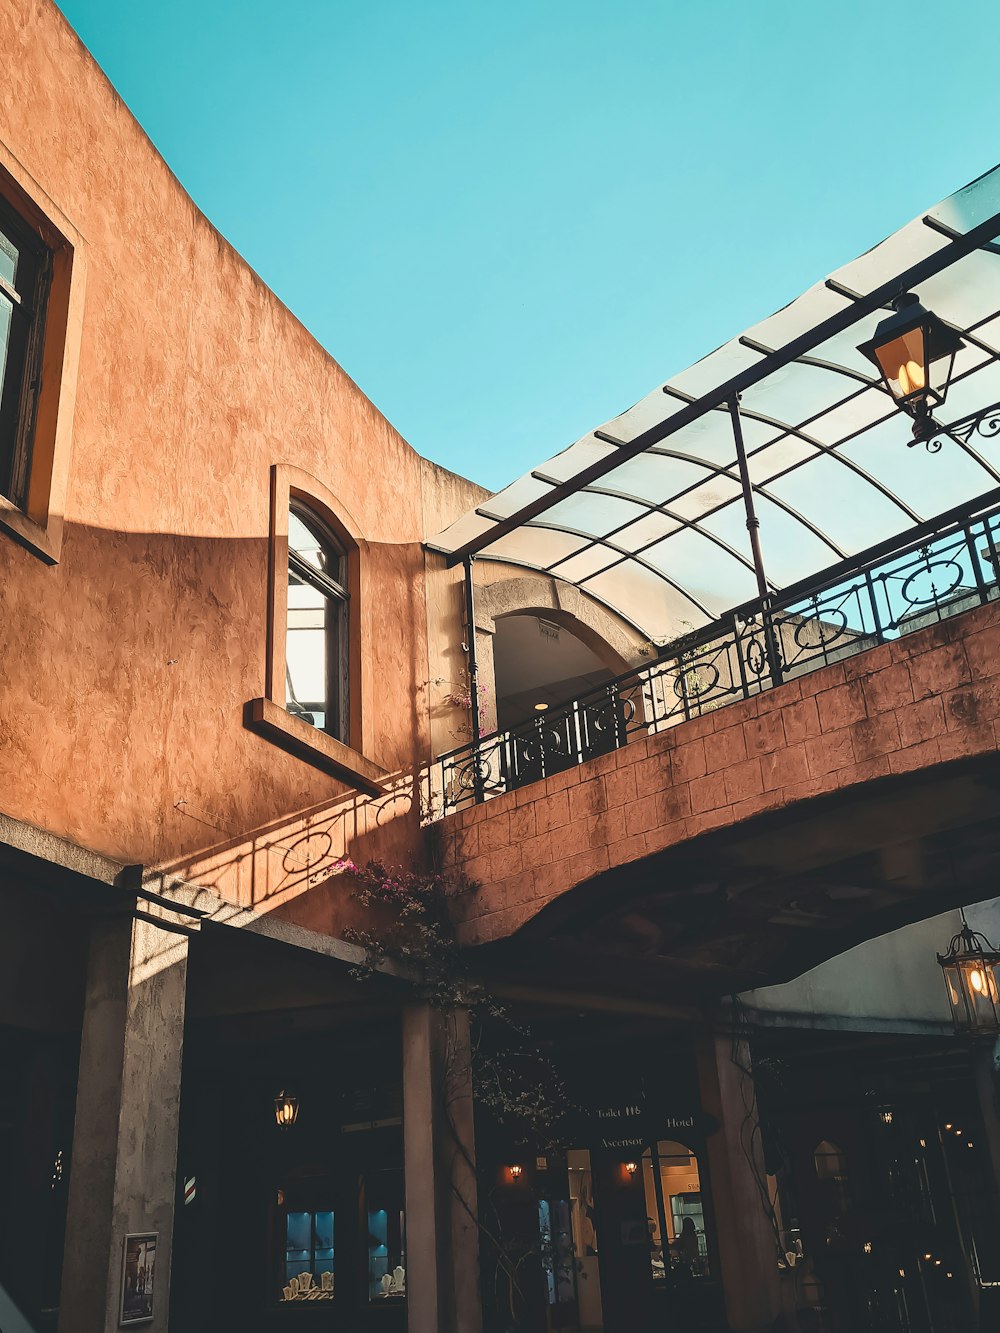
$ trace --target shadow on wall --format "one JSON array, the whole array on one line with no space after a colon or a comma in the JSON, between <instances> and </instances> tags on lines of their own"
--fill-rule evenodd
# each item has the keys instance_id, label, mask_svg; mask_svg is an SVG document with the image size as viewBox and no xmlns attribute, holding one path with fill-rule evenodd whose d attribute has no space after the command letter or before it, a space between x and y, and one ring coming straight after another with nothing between
<instances>
[{"instance_id":1,"label":"shadow on wall","mask_svg":"<svg viewBox=\"0 0 1000 1333\"><path fill-rule=\"evenodd\" d=\"M343 873L346 862L413 860L415 851L422 850L415 843L418 776L398 773L388 781L385 794L376 798L350 792L199 850L195 854L158 867L151 878L165 888L178 881L215 890L222 898L259 911L278 911L306 892L328 885ZM207 822L196 808L183 811L192 820Z\"/></svg>"},{"instance_id":2,"label":"shadow on wall","mask_svg":"<svg viewBox=\"0 0 1000 1333\"><path fill-rule=\"evenodd\" d=\"M411 861L422 853L418 767L429 757L424 553L418 543L369 543L360 599L363 662L357 686L364 693L367 756L389 772L384 796L367 798L245 728L242 714L248 700L265 694L269 541L265 536L229 539L115 531L67 523L60 564L51 568L12 542L0 542L0 614L4 618L8 683L0 707L5 742L0 758L0 781L7 813L121 862L155 868L159 877L196 880L242 906L277 906L332 876L341 857Z\"/></svg>"}]
</instances>

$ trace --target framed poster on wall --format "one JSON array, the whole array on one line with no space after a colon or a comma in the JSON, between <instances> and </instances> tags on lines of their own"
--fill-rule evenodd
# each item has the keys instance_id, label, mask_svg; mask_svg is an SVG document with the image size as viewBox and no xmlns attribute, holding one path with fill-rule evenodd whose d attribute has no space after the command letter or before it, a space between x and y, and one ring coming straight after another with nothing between
<instances>
[{"instance_id":1,"label":"framed poster on wall","mask_svg":"<svg viewBox=\"0 0 1000 1333\"><path fill-rule=\"evenodd\" d=\"M124 1237L121 1294L119 1325L125 1327L152 1321L154 1296L156 1255L158 1232L130 1233Z\"/></svg>"}]
</instances>

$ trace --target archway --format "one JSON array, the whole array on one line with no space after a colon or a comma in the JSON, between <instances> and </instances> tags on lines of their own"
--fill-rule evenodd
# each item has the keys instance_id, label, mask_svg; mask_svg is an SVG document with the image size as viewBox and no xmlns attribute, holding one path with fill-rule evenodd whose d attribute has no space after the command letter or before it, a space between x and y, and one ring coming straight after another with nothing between
<instances>
[{"instance_id":1,"label":"archway","mask_svg":"<svg viewBox=\"0 0 1000 1333\"><path fill-rule=\"evenodd\" d=\"M497 726L504 730L529 722L548 710L587 694L612 680L615 674L598 653L571 629L541 614L518 612L496 620L493 641L493 652Z\"/></svg>"}]
</instances>

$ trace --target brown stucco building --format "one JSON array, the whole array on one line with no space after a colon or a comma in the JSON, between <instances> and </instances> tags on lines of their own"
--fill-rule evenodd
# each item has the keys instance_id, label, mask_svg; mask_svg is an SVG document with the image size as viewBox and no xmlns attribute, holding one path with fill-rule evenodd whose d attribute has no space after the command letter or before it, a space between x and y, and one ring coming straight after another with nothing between
<instances>
[{"instance_id":1,"label":"brown stucco building","mask_svg":"<svg viewBox=\"0 0 1000 1333\"><path fill-rule=\"evenodd\" d=\"M989 896L998 859L995 494L985 486L892 548L910 583L950 561L960 576L887 624L831 605L859 570L890 585L871 551L814 583L812 604L766 597L738 619L698 589L708 624L675 648L643 621L675 595L603 591L551 558L484 540L466 576L454 553L505 517L481 488L419 457L193 205L80 42L49 0L0 0L0 48L10 53L0 100L0 1328L83 1333L144 1323L156 1330L575 1330L892 1328L917 1333L988 1327L1000 1272L996 1201L1000 1138L988 1044L955 1041L930 946L957 930L957 908ZM449 877L448 912L466 967L500 1002L565 1088L558 1144L473 1097L471 1048L491 1052L496 1032L427 1002L398 958L359 983L359 932L388 930L389 914L359 901L350 867L373 861ZM657 503L643 519L671 530L675 512ZM739 495L735 464L712 482Z\"/></svg>"}]
</instances>

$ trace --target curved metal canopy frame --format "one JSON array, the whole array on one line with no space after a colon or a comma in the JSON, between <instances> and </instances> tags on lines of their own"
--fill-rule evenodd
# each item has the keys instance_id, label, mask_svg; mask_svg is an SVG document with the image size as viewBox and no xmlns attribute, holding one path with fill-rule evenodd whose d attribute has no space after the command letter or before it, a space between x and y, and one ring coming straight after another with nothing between
<instances>
[{"instance_id":1,"label":"curved metal canopy frame","mask_svg":"<svg viewBox=\"0 0 1000 1333\"><path fill-rule=\"evenodd\" d=\"M1000 484L1000 456L990 459L945 426L946 450L933 456L909 448L910 424L857 350L897 294L914 287L939 316L959 329L965 344L956 361L946 419L955 398L972 411L1000 399L1000 233L1000 173L997 166L743 335L729 342L452 524L429 544L455 563L477 554L536 569L570 581L622 615L660 644L747 601L748 579L756 575L759 594L765 596L864 551ZM757 541L754 497L766 503Z\"/></svg>"}]
</instances>

